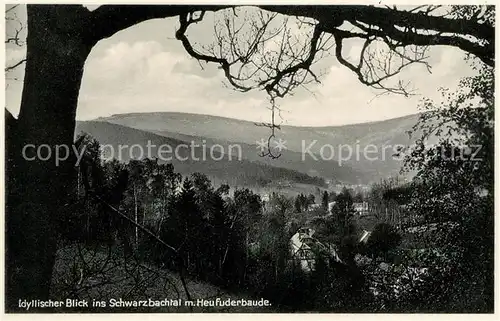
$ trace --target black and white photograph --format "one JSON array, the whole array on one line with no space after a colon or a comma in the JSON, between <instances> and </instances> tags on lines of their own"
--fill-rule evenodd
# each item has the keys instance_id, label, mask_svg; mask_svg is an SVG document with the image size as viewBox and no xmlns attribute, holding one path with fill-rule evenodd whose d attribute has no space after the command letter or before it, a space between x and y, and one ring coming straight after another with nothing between
<instances>
[{"instance_id":1,"label":"black and white photograph","mask_svg":"<svg viewBox=\"0 0 500 321\"><path fill-rule=\"evenodd\" d=\"M4 229L4 312L8 314L181 313L191 314L220 313L465 314L494 314L495 267L494 170L495 129L495 2L456 5L422 4L407 5L377 2L304 4L213 2L137 4L5 4L5 106L1 186Z\"/></svg>"}]
</instances>

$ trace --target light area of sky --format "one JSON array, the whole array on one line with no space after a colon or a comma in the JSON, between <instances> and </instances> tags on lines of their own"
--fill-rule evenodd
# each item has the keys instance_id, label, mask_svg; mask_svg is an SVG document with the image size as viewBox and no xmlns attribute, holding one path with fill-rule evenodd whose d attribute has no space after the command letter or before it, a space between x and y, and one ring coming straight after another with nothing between
<instances>
[{"instance_id":1,"label":"light area of sky","mask_svg":"<svg viewBox=\"0 0 500 321\"><path fill-rule=\"evenodd\" d=\"M78 104L77 119L88 120L122 113L167 111L206 114L261 122L270 120L269 103L265 92L257 90L245 93L236 92L224 85L225 79L222 71L212 64L201 64L189 56L174 36L178 20L170 18L146 21L122 31L98 43L93 49L86 63ZM382 120L417 113L420 100L424 97L440 100L439 87L455 89L461 77L470 75L472 71L464 59L464 53L458 49L443 46L430 48L429 59L432 69L432 74L422 65L415 65L403 72L394 79L410 80L418 95L408 97L392 94L377 96L380 92L361 84L354 73L338 63L334 57L327 57L312 69L317 72L322 71L321 83L308 85L307 90L300 89L294 94L278 101L283 124L302 126L328 126ZM19 109L22 89L23 69L19 68L7 76L6 103L7 109L16 115ZM188 31L188 36L195 43L210 41L213 33L213 27L209 18ZM6 60L7 66L24 56L25 48L7 47ZM353 42L344 46L344 53L351 58L358 56L362 43ZM25 17L25 12L19 11L19 18ZM15 77L19 80L8 80Z\"/></svg>"}]
</instances>

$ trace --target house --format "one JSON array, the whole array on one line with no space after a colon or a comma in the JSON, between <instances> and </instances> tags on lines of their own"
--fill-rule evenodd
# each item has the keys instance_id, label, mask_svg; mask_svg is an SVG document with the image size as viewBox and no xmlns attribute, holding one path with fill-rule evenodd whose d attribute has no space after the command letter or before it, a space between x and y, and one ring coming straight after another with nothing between
<instances>
[{"instance_id":1,"label":"house","mask_svg":"<svg viewBox=\"0 0 500 321\"><path fill-rule=\"evenodd\" d=\"M301 228L290 238L290 249L292 257L292 260L298 261L302 270L306 272L310 272L314 270L315 266L315 260L318 254L322 254L329 258L333 258L336 262L342 262L340 258L335 250L334 246L326 246L313 237L315 231L310 228Z\"/></svg>"},{"instance_id":2,"label":"house","mask_svg":"<svg viewBox=\"0 0 500 321\"><path fill-rule=\"evenodd\" d=\"M313 211L319 209L320 209L321 205L320 204L312 203L314 204L310 204L308 207L308 211Z\"/></svg>"},{"instance_id":3,"label":"house","mask_svg":"<svg viewBox=\"0 0 500 321\"><path fill-rule=\"evenodd\" d=\"M314 242L312 236L314 234L314 230L307 228L300 228L291 238L290 242L291 252L292 258L300 262L301 269L307 272L313 271L315 260L315 255L312 248Z\"/></svg>"},{"instance_id":4,"label":"house","mask_svg":"<svg viewBox=\"0 0 500 321\"><path fill-rule=\"evenodd\" d=\"M355 211L356 212L360 215L363 215L368 213L369 206L368 208L368 202L356 202L352 204Z\"/></svg>"},{"instance_id":5,"label":"house","mask_svg":"<svg viewBox=\"0 0 500 321\"><path fill-rule=\"evenodd\" d=\"M363 234L362 232L361 236L359 240L359 243L363 243L366 244L372 233L373 232L369 231L363 230Z\"/></svg>"},{"instance_id":6,"label":"house","mask_svg":"<svg viewBox=\"0 0 500 321\"><path fill-rule=\"evenodd\" d=\"M369 207L367 202L358 202L360 203L355 202L354 204L353 202L353 207L354 211L360 215L364 215L368 213L368 211ZM328 203L328 212L331 213L332 209L336 204L336 202L334 201Z\"/></svg>"},{"instance_id":7,"label":"house","mask_svg":"<svg viewBox=\"0 0 500 321\"><path fill-rule=\"evenodd\" d=\"M329 202L328 205L328 213L331 213L333 207L334 207L336 203L334 200L333 202Z\"/></svg>"}]
</instances>

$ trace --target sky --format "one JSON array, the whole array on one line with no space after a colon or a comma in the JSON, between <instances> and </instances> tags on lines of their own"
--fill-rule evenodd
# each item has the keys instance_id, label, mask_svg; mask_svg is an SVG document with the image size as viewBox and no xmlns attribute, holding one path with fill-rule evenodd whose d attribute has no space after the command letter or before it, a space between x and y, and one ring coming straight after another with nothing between
<instances>
[{"instance_id":1,"label":"sky","mask_svg":"<svg viewBox=\"0 0 500 321\"><path fill-rule=\"evenodd\" d=\"M269 102L266 93L260 90L243 93L235 91L228 86L222 71L213 64L201 64L186 53L180 42L175 39L175 31L178 24L177 19L170 18L147 21L124 30L98 43L93 49L86 62L78 104L77 119L88 120L120 113L171 111L214 115L260 122L270 120ZM278 123L300 126L320 126L339 125L381 120L417 113L419 102L424 96L439 100L440 96L438 89L442 87L453 89L457 87L459 79L473 72L464 60L464 53L458 49L443 46L430 48L429 61L432 67L431 73L422 65L411 66L395 78L411 82L418 95L408 97L392 94L379 96L380 92L361 84L354 73L338 63L333 56L324 58L313 67L314 72L321 73L320 82L308 85L306 89L299 88L293 95L277 101L282 113ZM23 67L7 74L6 99L6 108L16 116L19 109L22 89ZM208 14L202 22L190 29L188 36L196 47L200 43L210 44L213 40L213 17ZM6 65L12 64L25 55L25 47L8 46L6 50ZM343 46L346 57L358 57L362 43L352 42ZM21 21L27 17L23 7L15 12ZM13 25L7 23L7 33L12 32Z\"/></svg>"}]
</instances>

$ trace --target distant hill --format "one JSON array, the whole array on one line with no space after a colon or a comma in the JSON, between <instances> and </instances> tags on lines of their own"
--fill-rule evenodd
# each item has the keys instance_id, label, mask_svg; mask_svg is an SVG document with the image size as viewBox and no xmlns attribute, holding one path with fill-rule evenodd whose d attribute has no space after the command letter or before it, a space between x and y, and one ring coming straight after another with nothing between
<instances>
[{"instance_id":1,"label":"distant hill","mask_svg":"<svg viewBox=\"0 0 500 321\"><path fill-rule=\"evenodd\" d=\"M276 139L284 139L288 150L275 162L280 166L294 169L306 173L312 174L316 173L328 179L335 179L352 182L363 181L376 181L382 178L395 175L400 171L402 161L393 157L398 146L408 146L414 142L407 133L418 120L419 115L411 115L382 121L340 126L316 127L283 126L276 134ZM97 121L108 122L155 133L167 137L174 137L186 140L192 139L196 140L205 139L207 144L224 142L243 143L248 151L256 149L256 142L269 136L269 129L247 121L208 115L168 112L158 112L154 113L141 113L121 114L97 119ZM247 153L249 159L270 164L276 160L259 160ZM344 166L339 166L338 160ZM309 151L315 156L310 156Z\"/></svg>"},{"instance_id":2,"label":"distant hill","mask_svg":"<svg viewBox=\"0 0 500 321\"><path fill-rule=\"evenodd\" d=\"M325 187L324 179L317 177L313 177L304 173L289 169L272 166L265 164L237 158L222 154L215 149L211 151L208 146L204 151L202 147L187 148L191 144L178 139L161 136L156 134L111 123L91 121L77 122L75 136L84 131L93 136L103 145L109 145L104 148L104 156L109 158L113 157L127 163L131 159L141 159L148 156L148 142L150 146L150 157L158 157L159 146L167 146L171 149L171 153L163 147L163 158L173 156L170 161L178 172L185 175L197 172L203 173L218 183L227 183L232 186L263 187L277 183L284 184L306 184L318 187ZM178 151L177 156L173 158L176 148ZM120 154L118 146L123 146Z\"/></svg>"},{"instance_id":3,"label":"distant hill","mask_svg":"<svg viewBox=\"0 0 500 321\"><path fill-rule=\"evenodd\" d=\"M237 143L240 148L242 157L247 160L265 164L272 166L286 168L298 171L313 176L319 176L329 180L341 182L358 183L370 181L369 175L363 171L354 169L348 165L340 166L336 161L323 160L316 154L317 161L309 157L302 158L302 153L288 150L282 150L279 158L262 157L258 146L240 142L233 142L190 135L176 133L165 131L157 131L156 134L166 137L178 139L184 141L193 141L198 144L204 144L208 146L213 146L217 144L222 146L226 146ZM232 150L236 155L237 150Z\"/></svg>"}]
</instances>

